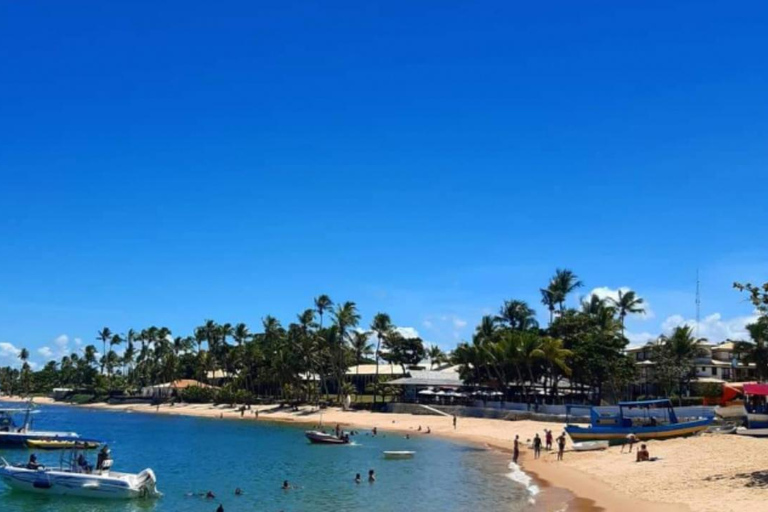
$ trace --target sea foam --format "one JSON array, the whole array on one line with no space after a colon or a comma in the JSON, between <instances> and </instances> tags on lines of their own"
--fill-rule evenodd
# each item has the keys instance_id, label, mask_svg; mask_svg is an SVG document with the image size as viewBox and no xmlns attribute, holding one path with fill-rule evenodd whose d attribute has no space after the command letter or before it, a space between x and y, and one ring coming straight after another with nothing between
<instances>
[{"instance_id":1,"label":"sea foam","mask_svg":"<svg viewBox=\"0 0 768 512\"><path fill-rule=\"evenodd\" d=\"M506 476L510 479L522 485L527 491L529 495L529 503L535 503L535 497L540 491L539 487L534 483L532 477L530 476L521 469L519 465L515 464L514 462L510 462L508 467L511 471Z\"/></svg>"}]
</instances>

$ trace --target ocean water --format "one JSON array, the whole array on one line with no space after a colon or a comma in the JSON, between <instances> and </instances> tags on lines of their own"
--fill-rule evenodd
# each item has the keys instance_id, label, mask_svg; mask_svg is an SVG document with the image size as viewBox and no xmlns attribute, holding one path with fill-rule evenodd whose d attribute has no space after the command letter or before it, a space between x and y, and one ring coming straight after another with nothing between
<instances>
[{"instance_id":1,"label":"ocean water","mask_svg":"<svg viewBox=\"0 0 768 512\"><path fill-rule=\"evenodd\" d=\"M0 483L0 509L4 512L137 512L142 511L173 512L214 511L222 503L226 512L243 511L327 512L354 511L378 512L408 510L452 512L457 511L521 511L530 509L533 496L524 475L510 466L508 456L423 435L407 440L400 434L381 431L378 437L355 435L353 445L337 446L310 445L303 435L304 428L251 420L236 421L116 412L44 405L36 418L35 428L78 431L83 436L101 439L109 443L117 471L137 472L149 467L155 471L163 497L157 500L118 502L31 495L9 490ZM416 457L410 460L383 460L382 450L416 450ZM31 453L25 450L3 450L0 454L10 461L25 461ZM56 452L36 452L43 463L59 460ZM377 480L373 485L366 482L368 469L375 469ZM289 480L296 488L286 491L281 490L282 480ZM216 494L216 499L206 499L197 495L209 490ZM354 484L355 473L361 473L364 483ZM240 497L233 494L237 486L245 492Z\"/></svg>"}]
</instances>

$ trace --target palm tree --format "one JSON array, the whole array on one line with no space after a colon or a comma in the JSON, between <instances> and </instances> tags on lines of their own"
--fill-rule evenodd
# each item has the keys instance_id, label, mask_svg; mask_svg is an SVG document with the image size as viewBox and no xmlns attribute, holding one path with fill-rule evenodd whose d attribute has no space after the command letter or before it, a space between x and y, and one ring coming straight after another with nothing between
<instances>
[{"instance_id":1,"label":"palm tree","mask_svg":"<svg viewBox=\"0 0 768 512\"><path fill-rule=\"evenodd\" d=\"M656 364L656 372L666 376L677 383L680 404L686 386L692 378L695 359L706 355L706 351L702 345L707 339L694 337L692 326L685 325L676 327L670 336L660 336L654 357Z\"/></svg>"},{"instance_id":2,"label":"palm tree","mask_svg":"<svg viewBox=\"0 0 768 512\"><path fill-rule=\"evenodd\" d=\"M29 379L30 367L28 363L29 357L30 356L29 352L26 348L22 348L19 353L19 358L22 362L21 378L23 385L24 394L27 395L29 392Z\"/></svg>"},{"instance_id":3,"label":"palm tree","mask_svg":"<svg viewBox=\"0 0 768 512\"><path fill-rule=\"evenodd\" d=\"M474 341L479 344L487 343L495 341L499 330L499 326L497 320L497 318L490 315L486 315L481 318L481 321L476 328L473 338Z\"/></svg>"},{"instance_id":4,"label":"palm tree","mask_svg":"<svg viewBox=\"0 0 768 512\"><path fill-rule=\"evenodd\" d=\"M538 323L535 318L535 312L525 301L517 300L505 301L500 310L497 320L507 323L513 330L526 330L538 327Z\"/></svg>"},{"instance_id":5,"label":"palm tree","mask_svg":"<svg viewBox=\"0 0 768 512\"><path fill-rule=\"evenodd\" d=\"M447 357L446 355L440 347L436 345L431 345L427 351L427 355L430 360L430 369L434 369L433 368L435 364L439 365L446 361Z\"/></svg>"},{"instance_id":6,"label":"palm tree","mask_svg":"<svg viewBox=\"0 0 768 512\"><path fill-rule=\"evenodd\" d=\"M320 318L320 327L323 328L323 318L324 312L328 310L333 306L333 302L328 295L322 294L314 299L315 308Z\"/></svg>"},{"instance_id":7,"label":"palm tree","mask_svg":"<svg viewBox=\"0 0 768 512\"><path fill-rule=\"evenodd\" d=\"M765 381L768 377L768 317L762 316L754 323L745 326L750 335L752 342L742 341L735 342L735 352L745 363L755 363L756 376L759 381Z\"/></svg>"},{"instance_id":8,"label":"palm tree","mask_svg":"<svg viewBox=\"0 0 768 512\"><path fill-rule=\"evenodd\" d=\"M548 289L552 291L561 312L564 310L564 304L567 296L577 288L578 288L584 285L571 270L565 269L556 269L556 273L551 280Z\"/></svg>"},{"instance_id":9,"label":"palm tree","mask_svg":"<svg viewBox=\"0 0 768 512\"><path fill-rule=\"evenodd\" d=\"M628 289L625 294L620 288L618 291L618 299L610 298L608 299L615 307L618 312L621 324L622 336L624 333L624 325L626 314L641 314L645 313L645 309L643 307L644 299L636 295L636 292Z\"/></svg>"},{"instance_id":10,"label":"palm tree","mask_svg":"<svg viewBox=\"0 0 768 512\"><path fill-rule=\"evenodd\" d=\"M356 374L359 374L359 367L364 357L371 355L373 352L373 346L368 341L370 333L366 331L352 331L351 347L354 355L357 368L356 369Z\"/></svg>"},{"instance_id":11,"label":"palm tree","mask_svg":"<svg viewBox=\"0 0 768 512\"><path fill-rule=\"evenodd\" d=\"M557 299L556 292L550 287L544 289L540 289L542 297L541 301L543 305L547 306L550 315L549 318L549 324L551 325L554 318L554 314L557 303Z\"/></svg>"},{"instance_id":12,"label":"palm tree","mask_svg":"<svg viewBox=\"0 0 768 512\"><path fill-rule=\"evenodd\" d=\"M348 329L356 327L359 323L360 317L355 303L347 300L344 304L338 305L333 315L338 337L337 344L337 384L340 391L344 373L346 370L344 363L344 353L348 336ZM339 390L339 398L342 397Z\"/></svg>"},{"instance_id":13,"label":"palm tree","mask_svg":"<svg viewBox=\"0 0 768 512\"><path fill-rule=\"evenodd\" d=\"M382 340L386 338L394 328L389 315L388 314L379 312L375 316L369 328L377 335L377 344L374 356L376 364L374 395L374 404L376 403L377 395L376 390L378 389L379 379L379 359Z\"/></svg>"},{"instance_id":14,"label":"palm tree","mask_svg":"<svg viewBox=\"0 0 768 512\"><path fill-rule=\"evenodd\" d=\"M105 357L107 352L106 347L107 343L111 340L112 336L112 332L108 327L104 327L102 330L97 332L97 340L101 340L103 345L102 356L101 369L101 373L104 374L105 365L106 361Z\"/></svg>"},{"instance_id":15,"label":"palm tree","mask_svg":"<svg viewBox=\"0 0 768 512\"><path fill-rule=\"evenodd\" d=\"M244 323L238 323L234 328L232 332L232 336L238 346L241 346L251 338L251 335L246 324Z\"/></svg>"},{"instance_id":16,"label":"palm tree","mask_svg":"<svg viewBox=\"0 0 768 512\"><path fill-rule=\"evenodd\" d=\"M571 376L571 369L567 364L567 359L572 355L572 351L564 348L562 340L548 337L542 340L541 347L542 358L547 366L547 370L552 399L554 399L557 393L558 375L561 374L567 376Z\"/></svg>"}]
</instances>

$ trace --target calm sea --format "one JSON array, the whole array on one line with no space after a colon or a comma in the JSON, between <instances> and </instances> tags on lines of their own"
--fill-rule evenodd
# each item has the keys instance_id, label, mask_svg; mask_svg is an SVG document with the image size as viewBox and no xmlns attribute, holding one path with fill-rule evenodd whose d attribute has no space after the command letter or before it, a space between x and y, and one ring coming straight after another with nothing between
<instances>
[{"instance_id":1,"label":"calm sea","mask_svg":"<svg viewBox=\"0 0 768 512\"><path fill-rule=\"evenodd\" d=\"M28 495L7 490L0 482L0 509L4 512L113 512L154 511L180 512L215 511L221 502L227 512L251 511L320 512L355 511L378 512L408 510L431 511L519 511L528 509L530 496L526 488L511 479L507 456L471 447L445 442L435 437L421 436L406 440L399 434L383 432L376 438L364 435L354 437L356 444L345 446L320 446L307 444L302 428L261 422L176 417L51 406L44 406L36 417L35 428L78 431L83 436L103 439L110 444L117 471L137 472L147 467L154 468L163 497L157 501L109 502ZM382 460L382 450L415 450L417 454L413 460ZM4 450L1 455L12 461L27 460L29 452L22 450ZM369 468L375 470L378 480L372 485L364 481ZM39 452L42 463L58 460L57 454ZM287 492L280 489L283 479L298 487ZM209 490L216 494L216 499L208 500L196 495ZM355 472L363 476L364 484L353 483ZM237 486L245 492L240 497L233 494Z\"/></svg>"}]
</instances>

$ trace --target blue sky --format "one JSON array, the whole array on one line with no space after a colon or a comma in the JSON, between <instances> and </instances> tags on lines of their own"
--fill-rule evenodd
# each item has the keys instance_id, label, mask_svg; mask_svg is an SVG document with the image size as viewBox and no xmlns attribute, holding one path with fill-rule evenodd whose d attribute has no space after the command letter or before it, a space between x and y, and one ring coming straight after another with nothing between
<instances>
[{"instance_id":1,"label":"blue sky","mask_svg":"<svg viewBox=\"0 0 768 512\"><path fill-rule=\"evenodd\" d=\"M634 341L695 317L694 294L697 267L702 285L702 334L715 338L740 332L752 311L730 284L733 280L768 280L767 230L768 91L768 6L763 2L485 2L235 2L94 2L0 2L0 364L12 360L18 347L29 347L38 361L92 341L102 325L117 331L157 324L184 335L205 319L256 324L268 313L288 323L320 293L357 302L366 322L379 310L390 312L396 324L414 329L425 339L448 348L469 335L480 317L510 297L528 300L546 317L537 295L557 266L571 268L586 282L584 289L632 287L648 300L652 314L628 323Z\"/></svg>"}]
</instances>

